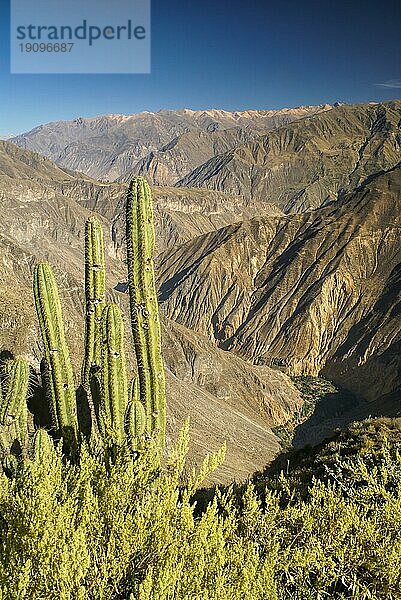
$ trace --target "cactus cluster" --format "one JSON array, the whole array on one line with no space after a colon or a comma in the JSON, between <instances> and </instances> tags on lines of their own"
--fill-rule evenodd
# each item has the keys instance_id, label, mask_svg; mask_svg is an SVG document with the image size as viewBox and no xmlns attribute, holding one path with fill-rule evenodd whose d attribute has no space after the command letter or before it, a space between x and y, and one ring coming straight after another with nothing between
<instances>
[{"instance_id":1,"label":"cactus cluster","mask_svg":"<svg viewBox=\"0 0 401 600\"><path fill-rule=\"evenodd\" d=\"M116 304L106 302L105 265L103 230L98 218L92 215L85 224L85 344L81 378L81 386L90 407L91 419L91 439L95 438L103 448L122 443L127 438L132 449L137 450L145 437L155 437L160 451L164 448L165 430L165 382L161 347L160 328L153 262L154 234L152 201L149 186L143 178L137 176L130 185L126 205L128 277L131 321L138 372L129 385L124 346L125 333L122 312ZM43 383L53 421L55 437L62 438L65 446L70 450L78 447L83 435L77 412L77 394L73 369L65 333L61 303L57 284L51 265L41 262L34 270L34 297L44 351L44 363ZM29 370L26 360L18 359L8 364L0 399L0 423L1 443L9 448L13 436L25 446L27 435L27 397ZM39 429L34 435L31 452L37 459L51 450L52 440L45 430ZM13 470L9 459L8 471Z\"/></svg>"}]
</instances>

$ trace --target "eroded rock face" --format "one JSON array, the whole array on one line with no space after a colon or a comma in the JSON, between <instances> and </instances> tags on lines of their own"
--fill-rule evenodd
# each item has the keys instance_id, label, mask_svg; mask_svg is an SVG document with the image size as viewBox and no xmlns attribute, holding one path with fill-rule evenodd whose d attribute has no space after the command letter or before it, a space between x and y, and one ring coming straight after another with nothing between
<instances>
[{"instance_id":1,"label":"eroded rock face","mask_svg":"<svg viewBox=\"0 0 401 600\"><path fill-rule=\"evenodd\" d=\"M182 179L177 185L206 187L252 198L263 199L278 206L285 212L299 212L320 206L354 189L368 177L389 169L398 164L401 158L401 100L382 103L373 103L360 105L338 106L329 111L286 125L228 152L215 156Z\"/></svg>"},{"instance_id":2,"label":"eroded rock face","mask_svg":"<svg viewBox=\"0 0 401 600\"><path fill-rule=\"evenodd\" d=\"M286 376L265 366L254 366L233 354L218 349L203 336L173 322L166 320L163 330L163 347L167 373L167 387L170 399L168 423L169 439L174 436L186 418L190 416L192 426L191 443L192 460L201 461L206 453L219 448L223 442L227 442L227 460L216 475L216 480L244 479L256 468L270 461L279 450L279 443L270 428L290 421L293 414L299 412L303 403L299 391Z\"/></svg>"},{"instance_id":3,"label":"eroded rock face","mask_svg":"<svg viewBox=\"0 0 401 600\"><path fill-rule=\"evenodd\" d=\"M401 169L397 168L365 183L359 190L324 208L299 215L255 218L197 238L161 258L159 270L161 279L160 296L166 315L208 336L222 347L231 350L256 363L279 367L294 375L323 373L372 400L401 387L399 346L401 334L399 265L401 261L400 226L401 202Z\"/></svg>"},{"instance_id":4,"label":"eroded rock face","mask_svg":"<svg viewBox=\"0 0 401 600\"><path fill-rule=\"evenodd\" d=\"M258 129L243 129L236 127L225 130L207 131L190 131L179 136L157 151L151 153L143 158L129 171L119 178L126 181L135 175L145 176L153 185L172 186L212 157L230 150L242 144L256 139L262 132Z\"/></svg>"}]
</instances>

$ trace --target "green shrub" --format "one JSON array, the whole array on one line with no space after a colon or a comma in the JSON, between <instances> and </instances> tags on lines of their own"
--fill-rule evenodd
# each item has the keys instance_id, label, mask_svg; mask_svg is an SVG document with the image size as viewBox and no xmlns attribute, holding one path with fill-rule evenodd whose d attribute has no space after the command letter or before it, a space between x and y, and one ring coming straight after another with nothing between
<instances>
[{"instance_id":1,"label":"green shrub","mask_svg":"<svg viewBox=\"0 0 401 600\"><path fill-rule=\"evenodd\" d=\"M79 463L73 464L49 444L44 444L36 459L20 461L15 478L0 477L0 576L2 600L204 600L248 600L348 598L359 599L401 599L401 541L400 458L385 442L376 453L378 468L372 468L368 454L350 455L342 462L347 476L344 480L312 480L307 494L300 493L299 481L280 475L275 482L266 480L266 490L258 492L250 483L238 498L232 488L216 492L211 502L197 515L193 500L195 489L201 485L204 477L222 461L223 452L206 460L199 473L185 474L185 458L188 446L188 431L186 427L163 467L156 459L157 446L151 444L133 461L129 447L121 447L112 461L101 462L82 447Z\"/></svg>"}]
</instances>

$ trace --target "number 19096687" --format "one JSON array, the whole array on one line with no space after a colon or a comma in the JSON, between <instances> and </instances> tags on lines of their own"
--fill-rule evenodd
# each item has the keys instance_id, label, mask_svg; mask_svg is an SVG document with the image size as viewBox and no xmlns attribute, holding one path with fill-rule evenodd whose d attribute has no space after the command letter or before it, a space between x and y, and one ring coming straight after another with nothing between
<instances>
[{"instance_id":1,"label":"number 19096687","mask_svg":"<svg viewBox=\"0 0 401 600\"><path fill-rule=\"evenodd\" d=\"M19 46L21 52L35 52L33 53L42 52L63 52L61 53L71 52L71 51L75 43L20 43Z\"/></svg>"}]
</instances>

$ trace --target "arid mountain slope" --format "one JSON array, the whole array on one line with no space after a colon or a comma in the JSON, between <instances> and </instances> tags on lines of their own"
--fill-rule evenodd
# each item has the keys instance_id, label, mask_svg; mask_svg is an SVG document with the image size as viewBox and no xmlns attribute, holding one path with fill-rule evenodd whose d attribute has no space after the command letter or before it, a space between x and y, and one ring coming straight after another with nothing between
<instances>
[{"instance_id":1,"label":"arid mountain slope","mask_svg":"<svg viewBox=\"0 0 401 600\"><path fill-rule=\"evenodd\" d=\"M400 302L401 224L401 167L369 180L355 192L319 210L282 217L259 217L199 237L160 258L160 295L166 315L216 340L221 347L232 350L256 363L280 367L292 374L323 374L372 400L401 388L400 344L401 334Z\"/></svg>"},{"instance_id":2,"label":"arid mountain slope","mask_svg":"<svg viewBox=\"0 0 401 600\"><path fill-rule=\"evenodd\" d=\"M251 201L244 198L210 190L202 189L155 187L153 191L155 206L155 223L158 234L157 245L157 252L172 251L175 246L208 232L216 230L226 225L238 222L245 218L251 218L262 213L275 215L283 213L274 205L266 205L262 207L260 203ZM124 187L124 193L114 212L112 220L112 236L115 248L124 251L125 228L124 224L125 214L125 199L126 187ZM106 207L103 201L97 204L97 209L103 215Z\"/></svg>"},{"instance_id":3,"label":"arid mountain slope","mask_svg":"<svg viewBox=\"0 0 401 600\"><path fill-rule=\"evenodd\" d=\"M191 421L192 456L199 463L207 452L218 449L225 440L227 444L227 459L217 474L217 480L244 479L254 470L255 466L269 463L280 448L279 441L272 432L271 427L285 423L296 413L300 413L303 401L299 392L286 375L264 366L254 366L231 353L220 350L204 337L173 322L167 320L163 329L163 344L167 375L169 440L174 436L189 414Z\"/></svg>"},{"instance_id":4,"label":"arid mountain slope","mask_svg":"<svg viewBox=\"0 0 401 600\"><path fill-rule=\"evenodd\" d=\"M288 124L235 149L212 158L181 180L177 185L204 187L242 195L250 199L264 200L277 205L285 212L297 212L318 207L354 189L368 177L391 168L401 161L401 101L339 106L310 118Z\"/></svg>"},{"instance_id":5,"label":"arid mountain slope","mask_svg":"<svg viewBox=\"0 0 401 600\"><path fill-rule=\"evenodd\" d=\"M48 260L55 268L61 292L69 341L77 374L82 351L83 331L83 237L85 220L94 208L101 208L106 236L108 297L119 303L127 315L127 295L114 290L118 283L125 280L126 266L120 257L121 249L109 235L114 232L111 217L118 213L118 202L127 186L106 186L63 171L46 159L8 143L0 144L0 205L2 216L0 227L0 349L25 355L36 369L41 355L32 291L32 271L38 260ZM192 459L199 460L208 450L216 449L227 439L228 453L224 467L218 475L219 480L242 479L269 461L279 450L279 441L272 432L271 427L286 422L293 413L299 411L302 405L300 394L288 377L265 366L255 366L240 358L216 348L207 338L166 319L163 328L164 355L167 373L169 416L169 440L175 438L178 429L189 414L192 422ZM173 189L160 192L166 203L170 202L184 215L186 209L191 219L191 191L181 190L178 196ZM194 191L198 203L208 197L211 212L222 201L211 191ZM182 235L189 240L191 227L200 226L195 219L188 225L182 224ZM133 368L132 344L127 326L127 347ZM194 204L193 208L199 210L200 206Z\"/></svg>"},{"instance_id":6,"label":"arid mountain slope","mask_svg":"<svg viewBox=\"0 0 401 600\"><path fill-rule=\"evenodd\" d=\"M232 128L226 130L206 131L192 131L183 134L174 139L158 151L152 152L143 158L128 172L119 179L127 182L133 175L144 175L153 185L173 185L212 157L230 150L246 142L256 139L261 132L250 129Z\"/></svg>"},{"instance_id":7,"label":"arid mountain slope","mask_svg":"<svg viewBox=\"0 0 401 600\"><path fill-rule=\"evenodd\" d=\"M82 172L95 178L105 180L114 180L133 168L140 159L161 149L181 135L191 131L208 132L231 128L244 129L261 133L287 122L330 109L330 105L266 111L253 110L238 112L229 112L221 110L192 111L187 109L179 110L162 110L156 113L146 112L130 115L106 115L90 118L79 118L72 121L60 121L41 125L31 131L15 137L11 140L20 147L40 153L67 168ZM214 156L202 154L203 160ZM180 173L180 179L186 174L187 170Z\"/></svg>"},{"instance_id":8,"label":"arid mountain slope","mask_svg":"<svg viewBox=\"0 0 401 600\"><path fill-rule=\"evenodd\" d=\"M21 208L20 200L26 205L29 199L58 198L66 208L70 199L84 208L97 212L110 221L112 230L112 242L109 248L110 253L123 258L122 249L124 237L124 206L128 183L100 183L88 177L59 167L49 160L38 154L19 148L10 142L0 141L0 198L7 200L13 199L17 201L16 207L9 207L16 214ZM240 197L205 189L199 189L155 187L154 192L156 227L158 232L157 241L158 251L165 250L199 235L259 214L262 208L262 204ZM273 205L263 205L263 210L271 214L280 214L280 210ZM75 228L76 222L66 220L67 229Z\"/></svg>"}]
</instances>

